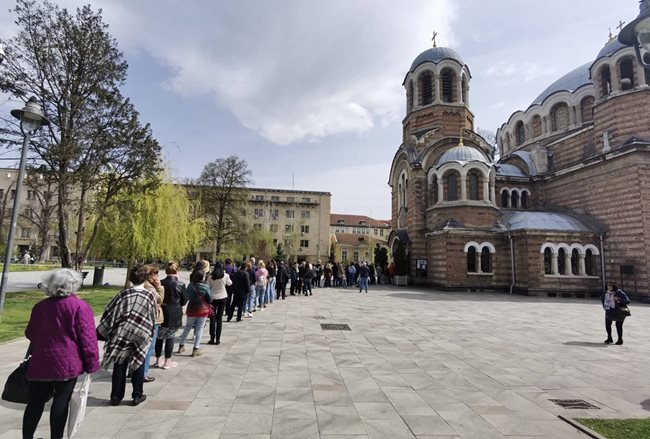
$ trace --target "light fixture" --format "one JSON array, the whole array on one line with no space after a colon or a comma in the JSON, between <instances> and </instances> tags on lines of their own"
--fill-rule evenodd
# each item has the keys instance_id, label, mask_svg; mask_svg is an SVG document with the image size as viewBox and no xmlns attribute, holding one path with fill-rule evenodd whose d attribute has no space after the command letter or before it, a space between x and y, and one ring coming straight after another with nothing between
<instances>
[{"instance_id":1,"label":"light fixture","mask_svg":"<svg viewBox=\"0 0 650 439\"><path fill-rule=\"evenodd\" d=\"M634 46L638 61L645 69L650 69L650 0L640 0L640 13L635 19L622 29L618 36L619 42L627 46Z\"/></svg>"}]
</instances>

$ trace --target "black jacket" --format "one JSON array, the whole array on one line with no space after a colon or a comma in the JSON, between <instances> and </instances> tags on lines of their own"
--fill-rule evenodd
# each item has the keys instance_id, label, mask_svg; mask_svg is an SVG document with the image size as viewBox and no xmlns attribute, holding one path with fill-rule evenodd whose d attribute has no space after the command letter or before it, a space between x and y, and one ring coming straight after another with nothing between
<instances>
[{"instance_id":1,"label":"black jacket","mask_svg":"<svg viewBox=\"0 0 650 439\"><path fill-rule=\"evenodd\" d=\"M279 267L278 265L278 270L276 276L276 280L278 284L285 284L288 282L289 278L289 273L288 273L286 268L284 265L280 265Z\"/></svg>"},{"instance_id":2,"label":"black jacket","mask_svg":"<svg viewBox=\"0 0 650 439\"><path fill-rule=\"evenodd\" d=\"M240 295L244 295L250 293L250 278L249 273L245 270L239 270L231 276L232 284L231 289L233 294Z\"/></svg>"},{"instance_id":3,"label":"black jacket","mask_svg":"<svg viewBox=\"0 0 650 439\"><path fill-rule=\"evenodd\" d=\"M183 326L182 321L183 312L182 307L187 303L186 289L185 284L179 281L176 276L166 276L161 282L161 284L164 288L165 295L162 306L164 318L164 322L160 325L164 327L179 328Z\"/></svg>"}]
</instances>

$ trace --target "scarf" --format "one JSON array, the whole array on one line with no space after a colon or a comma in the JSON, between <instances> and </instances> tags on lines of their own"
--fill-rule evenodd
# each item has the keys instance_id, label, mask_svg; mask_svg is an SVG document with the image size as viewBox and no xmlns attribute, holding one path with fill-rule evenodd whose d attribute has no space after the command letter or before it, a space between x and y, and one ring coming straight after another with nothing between
<instances>
[{"instance_id":1,"label":"scarf","mask_svg":"<svg viewBox=\"0 0 650 439\"><path fill-rule=\"evenodd\" d=\"M615 293L614 291L607 291L605 294L604 305L604 309L607 310L612 310L616 308L616 303L614 299Z\"/></svg>"},{"instance_id":2,"label":"scarf","mask_svg":"<svg viewBox=\"0 0 650 439\"><path fill-rule=\"evenodd\" d=\"M144 361L151 342L156 314L156 301L153 293L141 287L139 288L129 288L122 291L109 302L100 320L97 331L106 340L102 368L107 369L114 363L131 362L130 367L132 371L136 370Z\"/></svg>"}]
</instances>

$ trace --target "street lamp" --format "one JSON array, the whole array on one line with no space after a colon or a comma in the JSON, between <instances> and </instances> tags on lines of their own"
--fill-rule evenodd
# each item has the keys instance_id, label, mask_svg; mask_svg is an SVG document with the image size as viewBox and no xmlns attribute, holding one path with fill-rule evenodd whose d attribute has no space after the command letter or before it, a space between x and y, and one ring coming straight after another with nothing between
<instances>
[{"instance_id":1,"label":"street lamp","mask_svg":"<svg viewBox=\"0 0 650 439\"><path fill-rule=\"evenodd\" d=\"M30 137L43 126L49 125L49 121L44 115L41 107L35 97L31 97L28 101L23 109L15 109L11 111L11 115L20 120L20 127L24 138L21 152L21 156L16 186L11 221L9 229L3 269L0 287L0 317L4 307L5 297L9 267L13 250L13 240L19 212L26 158L29 145Z\"/></svg>"},{"instance_id":2,"label":"street lamp","mask_svg":"<svg viewBox=\"0 0 650 439\"><path fill-rule=\"evenodd\" d=\"M636 19L623 28L618 35L618 39L620 43L629 46L634 46L638 61L644 68L650 70L650 58L646 63L645 55L650 55L650 0L640 0L640 12Z\"/></svg>"}]
</instances>

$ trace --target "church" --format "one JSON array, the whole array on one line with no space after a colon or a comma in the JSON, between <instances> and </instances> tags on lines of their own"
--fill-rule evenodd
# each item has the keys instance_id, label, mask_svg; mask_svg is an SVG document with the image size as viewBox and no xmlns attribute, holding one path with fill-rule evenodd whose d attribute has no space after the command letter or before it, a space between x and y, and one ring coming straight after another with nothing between
<instances>
[{"instance_id":1,"label":"church","mask_svg":"<svg viewBox=\"0 0 650 439\"><path fill-rule=\"evenodd\" d=\"M409 262L409 283L453 290L475 291L496 290L520 294L559 297L599 297L606 281L616 281L631 296L650 299L650 70L645 70L635 57L635 50L612 37L591 62L575 68L547 87L527 108L514 112L497 131L498 158L494 147L475 131L470 95L471 71L456 51L435 45L415 58L404 79L406 106L402 142L394 156L389 175L392 209L390 245L394 255L398 244L406 246Z\"/></svg>"}]
</instances>

